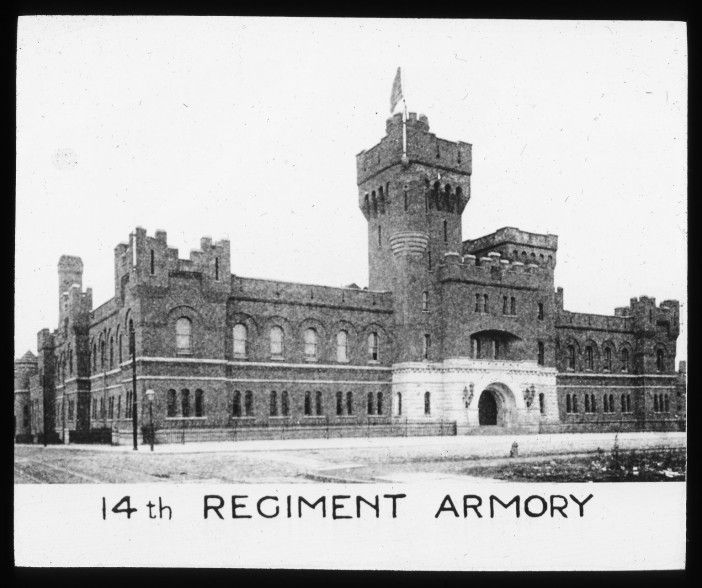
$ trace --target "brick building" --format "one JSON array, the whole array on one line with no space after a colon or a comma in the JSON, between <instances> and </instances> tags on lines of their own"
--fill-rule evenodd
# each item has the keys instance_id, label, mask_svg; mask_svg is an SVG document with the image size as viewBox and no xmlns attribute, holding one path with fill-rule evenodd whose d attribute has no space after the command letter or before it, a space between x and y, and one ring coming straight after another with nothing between
<instances>
[{"instance_id":1,"label":"brick building","mask_svg":"<svg viewBox=\"0 0 702 588\"><path fill-rule=\"evenodd\" d=\"M111 437L117 443L131 435L132 411L135 405L140 426L150 423L145 391L154 390L152 412L157 441L275 435L296 436L626 430L676 430L685 426L684 376L675 372L676 339L679 333L679 302L641 296L608 316L577 313L563 309L563 290L554 286L558 239L555 235L536 234L509 227L476 239L462 240L462 214L471 197L471 144L442 140L429 131L428 118L410 113L405 126L406 154L403 150L403 124L401 114L387 120L386 134L376 146L357 154L358 202L368 224L369 288L339 288L246 278L231 273L229 242L202 238L200 248L182 260L162 230L150 236L140 227L114 249L114 298L93 309L91 288L83 290L81 258L63 255L59 261L59 326L38 333L37 357L29 352L15 363L15 427L17 440L77 441Z\"/></svg>"}]
</instances>

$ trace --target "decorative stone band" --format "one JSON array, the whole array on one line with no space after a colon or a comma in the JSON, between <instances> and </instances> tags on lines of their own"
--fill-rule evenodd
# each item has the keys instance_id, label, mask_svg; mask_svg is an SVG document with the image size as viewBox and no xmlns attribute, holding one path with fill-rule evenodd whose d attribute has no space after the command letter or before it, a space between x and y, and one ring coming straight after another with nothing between
<instances>
[{"instance_id":1,"label":"decorative stone band","mask_svg":"<svg viewBox=\"0 0 702 588\"><path fill-rule=\"evenodd\" d=\"M423 254L427 249L429 239L427 233L417 232L401 232L393 234L390 238L390 243L393 254L397 256L412 254Z\"/></svg>"}]
</instances>

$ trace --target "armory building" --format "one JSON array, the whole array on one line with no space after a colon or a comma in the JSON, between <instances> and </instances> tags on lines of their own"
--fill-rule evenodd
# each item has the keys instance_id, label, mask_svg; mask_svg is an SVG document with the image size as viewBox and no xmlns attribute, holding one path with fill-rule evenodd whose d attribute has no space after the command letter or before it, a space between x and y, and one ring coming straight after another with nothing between
<instances>
[{"instance_id":1,"label":"armory building","mask_svg":"<svg viewBox=\"0 0 702 588\"><path fill-rule=\"evenodd\" d=\"M231 272L229 242L202 238L199 250L182 260L162 230L151 236L138 227L126 243L117 245L114 257L114 298L93 309L91 288L83 289L81 258L63 255L58 262L59 328L38 332L37 355L28 352L15 362L15 434L18 441L126 440L131 433L134 380L140 428L153 420L156 441L294 436L429 434L638 430L677 430L685 426L685 376L675 371L676 340L679 333L679 302L640 296L608 317L564 310L562 289L554 287L558 237L508 227L476 239L462 240L462 214L471 197L471 144L440 139L430 132L427 118L410 112L405 125L399 113L387 121L386 134L376 146L357 154L358 204L368 223L369 288L338 288L241 277ZM146 390L154 391L150 418Z\"/></svg>"}]
</instances>

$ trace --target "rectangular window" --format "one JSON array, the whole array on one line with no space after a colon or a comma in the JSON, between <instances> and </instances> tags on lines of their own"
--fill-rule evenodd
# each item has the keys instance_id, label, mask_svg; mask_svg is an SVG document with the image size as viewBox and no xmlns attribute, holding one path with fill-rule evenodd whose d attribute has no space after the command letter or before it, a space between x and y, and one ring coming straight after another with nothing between
<instances>
[{"instance_id":1,"label":"rectangular window","mask_svg":"<svg viewBox=\"0 0 702 588\"><path fill-rule=\"evenodd\" d=\"M378 241L378 247L379 249L382 245L382 228L379 224L377 233Z\"/></svg>"},{"instance_id":2,"label":"rectangular window","mask_svg":"<svg viewBox=\"0 0 702 588\"><path fill-rule=\"evenodd\" d=\"M541 340L538 343L538 350L537 361L538 365L544 365L544 344Z\"/></svg>"},{"instance_id":3,"label":"rectangular window","mask_svg":"<svg viewBox=\"0 0 702 588\"><path fill-rule=\"evenodd\" d=\"M150 250L150 272L153 276L155 273L155 257L154 250Z\"/></svg>"},{"instance_id":4,"label":"rectangular window","mask_svg":"<svg viewBox=\"0 0 702 588\"><path fill-rule=\"evenodd\" d=\"M505 314L505 316L508 312L508 298L507 296L503 296L503 314Z\"/></svg>"},{"instance_id":5,"label":"rectangular window","mask_svg":"<svg viewBox=\"0 0 702 588\"><path fill-rule=\"evenodd\" d=\"M487 294L484 294L483 298L484 302L483 308L483 312L487 313L488 311L489 313L489 299Z\"/></svg>"},{"instance_id":6,"label":"rectangular window","mask_svg":"<svg viewBox=\"0 0 702 588\"><path fill-rule=\"evenodd\" d=\"M219 259L217 256L215 259L215 280L219 280Z\"/></svg>"},{"instance_id":7,"label":"rectangular window","mask_svg":"<svg viewBox=\"0 0 702 588\"><path fill-rule=\"evenodd\" d=\"M474 312L480 312L480 294L475 294L475 303Z\"/></svg>"},{"instance_id":8,"label":"rectangular window","mask_svg":"<svg viewBox=\"0 0 702 588\"><path fill-rule=\"evenodd\" d=\"M448 241L448 231L447 222L445 219L443 222L443 239L445 243Z\"/></svg>"},{"instance_id":9,"label":"rectangular window","mask_svg":"<svg viewBox=\"0 0 702 588\"><path fill-rule=\"evenodd\" d=\"M515 297L511 297L510 300L510 314L512 315L516 315L516 301Z\"/></svg>"},{"instance_id":10,"label":"rectangular window","mask_svg":"<svg viewBox=\"0 0 702 588\"><path fill-rule=\"evenodd\" d=\"M423 351L423 358L425 359L429 359L429 353L431 341L430 336L430 334L425 334L424 336Z\"/></svg>"},{"instance_id":11,"label":"rectangular window","mask_svg":"<svg viewBox=\"0 0 702 588\"><path fill-rule=\"evenodd\" d=\"M340 391L336 393L336 414L338 415L342 415L343 411L343 398L342 391L341 393Z\"/></svg>"},{"instance_id":12,"label":"rectangular window","mask_svg":"<svg viewBox=\"0 0 702 588\"><path fill-rule=\"evenodd\" d=\"M543 320L544 318L544 306L542 302L538 303L538 318L539 320Z\"/></svg>"}]
</instances>

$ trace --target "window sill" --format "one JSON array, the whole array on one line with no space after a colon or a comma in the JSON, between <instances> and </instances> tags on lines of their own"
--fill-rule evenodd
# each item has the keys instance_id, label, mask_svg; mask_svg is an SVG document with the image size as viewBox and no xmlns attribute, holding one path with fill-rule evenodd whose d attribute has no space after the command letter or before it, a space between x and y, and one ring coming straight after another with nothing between
<instances>
[{"instance_id":1,"label":"window sill","mask_svg":"<svg viewBox=\"0 0 702 588\"><path fill-rule=\"evenodd\" d=\"M176 351L176 356L180 356L189 357L193 355L192 351Z\"/></svg>"},{"instance_id":2,"label":"window sill","mask_svg":"<svg viewBox=\"0 0 702 588\"><path fill-rule=\"evenodd\" d=\"M174 421L195 420L205 420L208 418L205 416L199 416L201 417L193 416L177 416L173 417L165 417L165 420L170 421Z\"/></svg>"},{"instance_id":3,"label":"window sill","mask_svg":"<svg viewBox=\"0 0 702 588\"><path fill-rule=\"evenodd\" d=\"M349 364L350 362L350 360L349 359L341 360L337 359L337 363L342 364Z\"/></svg>"},{"instance_id":4,"label":"window sill","mask_svg":"<svg viewBox=\"0 0 702 588\"><path fill-rule=\"evenodd\" d=\"M281 361L281 362L285 360L284 356L280 355L273 355L269 357L271 361Z\"/></svg>"},{"instance_id":5,"label":"window sill","mask_svg":"<svg viewBox=\"0 0 702 588\"><path fill-rule=\"evenodd\" d=\"M305 357L304 360L305 363L318 363L318 358L316 357Z\"/></svg>"},{"instance_id":6,"label":"window sill","mask_svg":"<svg viewBox=\"0 0 702 588\"><path fill-rule=\"evenodd\" d=\"M230 418L236 421L254 421L255 417L251 415L252 416L231 416Z\"/></svg>"},{"instance_id":7,"label":"window sill","mask_svg":"<svg viewBox=\"0 0 702 588\"><path fill-rule=\"evenodd\" d=\"M244 360L248 359L248 358L247 354L234 353L233 356L232 354L233 359Z\"/></svg>"},{"instance_id":8,"label":"window sill","mask_svg":"<svg viewBox=\"0 0 702 588\"><path fill-rule=\"evenodd\" d=\"M376 365L380 363L380 361L378 360L369 360L368 363L374 365Z\"/></svg>"}]
</instances>

